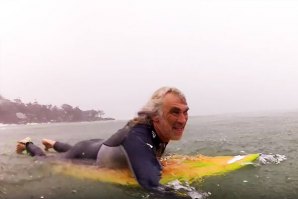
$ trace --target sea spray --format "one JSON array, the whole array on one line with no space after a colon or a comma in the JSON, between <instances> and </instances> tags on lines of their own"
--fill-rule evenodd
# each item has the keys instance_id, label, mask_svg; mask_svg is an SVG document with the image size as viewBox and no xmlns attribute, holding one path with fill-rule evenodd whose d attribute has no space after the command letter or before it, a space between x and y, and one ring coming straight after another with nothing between
<instances>
[{"instance_id":1,"label":"sea spray","mask_svg":"<svg viewBox=\"0 0 298 199\"><path fill-rule=\"evenodd\" d=\"M190 186L187 182L183 183L178 180L173 180L175 181L168 182L166 186L171 188L178 192L183 194L187 194L190 198L195 199L206 199L211 193L207 192L209 193L197 191L194 187Z\"/></svg>"},{"instance_id":2,"label":"sea spray","mask_svg":"<svg viewBox=\"0 0 298 199\"><path fill-rule=\"evenodd\" d=\"M281 162L286 160L288 158L284 155L276 154L260 154L259 158L258 159L259 163L264 165L267 164L277 164L281 163Z\"/></svg>"}]
</instances>

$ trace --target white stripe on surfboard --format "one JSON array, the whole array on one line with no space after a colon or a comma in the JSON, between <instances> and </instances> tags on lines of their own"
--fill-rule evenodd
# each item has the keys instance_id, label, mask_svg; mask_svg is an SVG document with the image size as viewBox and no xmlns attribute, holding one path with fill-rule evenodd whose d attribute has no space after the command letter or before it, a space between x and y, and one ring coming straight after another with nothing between
<instances>
[{"instance_id":1,"label":"white stripe on surfboard","mask_svg":"<svg viewBox=\"0 0 298 199\"><path fill-rule=\"evenodd\" d=\"M238 155L236 156L235 156L230 160L226 163L230 164L240 160L244 158L246 156Z\"/></svg>"}]
</instances>

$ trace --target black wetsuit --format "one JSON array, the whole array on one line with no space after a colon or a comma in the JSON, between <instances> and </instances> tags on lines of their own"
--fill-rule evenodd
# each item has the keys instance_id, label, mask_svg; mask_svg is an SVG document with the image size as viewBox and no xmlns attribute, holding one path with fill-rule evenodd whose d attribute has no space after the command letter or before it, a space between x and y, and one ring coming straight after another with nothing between
<instances>
[{"instance_id":1,"label":"black wetsuit","mask_svg":"<svg viewBox=\"0 0 298 199\"><path fill-rule=\"evenodd\" d=\"M161 177L162 166L159 161L159 159L164 152L167 143L163 143L159 138L152 127L153 126L139 124L131 128L130 127L126 127L120 130L104 142L102 148L106 148L108 147L112 150L116 150L117 147L121 149L125 156L127 161L128 165L133 172L136 178L140 185L146 189L150 190L154 190L160 186L159 181ZM98 160L100 163L101 157L100 155L101 151L100 149Z\"/></svg>"},{"instance_id":2,"label":"black wetsuit","mask_svg":"<svg viewBox=\"0 0 298 199\"><path fill-rule=\"evenodd\" d=\"M159 191L164 189L159 183L161 176L162 166L159 161L159 159L164 152L167 143L163 143L156 134L154 128L150 125L138 124L132 127L126 126L116 132L116 133L106 140L98 139L88 140L80 142L73 146L59 142L54 143L54 149L60 152L65 152L62 157L69 159L91 159L96 160L96 164L102 167L119 168L128 166L132 171L138 182L145 189L153 191ZM27 151L33 156L42 156L46 154L43 151L32 143L27 143Z\"/></svg>"}]
</instances>

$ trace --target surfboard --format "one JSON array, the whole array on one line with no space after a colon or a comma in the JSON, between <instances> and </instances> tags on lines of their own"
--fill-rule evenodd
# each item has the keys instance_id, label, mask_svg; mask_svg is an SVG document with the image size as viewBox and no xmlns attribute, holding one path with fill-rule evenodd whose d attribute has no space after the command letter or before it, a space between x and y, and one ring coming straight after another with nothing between
<instances>
[{"instance_id":1,"label":"surfboard","mask_svg":"<svg viewBox=\"0 0 298 199\"><path fill-rule=\"evenodd\" d=\"M166 184L174 180L178 180L188 182L198 181L206 177L211 176L224 174L241 168L251 163L259 157L259 154L247 154L249 155L227 156L217 156L213 157L201 155L191 156L177 155L167 156L162 159L161 162L163 166L162 178L161 179L161 184ZM134 177L129 169L114 170L105 168L99 168L95 166L79 165L68 163L54 164L54 172L60 174L70 176L81 179L86 179L104 182L117 184L134 186L138 184Z\"/></svg>"}]
</instances>

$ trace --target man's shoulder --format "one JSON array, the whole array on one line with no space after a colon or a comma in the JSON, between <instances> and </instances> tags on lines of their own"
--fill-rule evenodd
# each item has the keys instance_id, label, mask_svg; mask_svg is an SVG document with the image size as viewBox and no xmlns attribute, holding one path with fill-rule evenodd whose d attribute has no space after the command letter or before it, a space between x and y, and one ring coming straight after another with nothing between
<instances>
[{"instance_id":1,"label":"man's shoulder","mask_svg":"<svg viewBox=\"0 0 298 199\"><path fill-rule=\"evenodd\" d=\"M153 127L147 124L137 124L132 127L131 128L131 133L142 134L147 135L148 133L151 134L152 128Z\"/></svg>"},{"instance_id":2,"label":"man's shoulder","mask_svg":"<svg viewBox=\"0 0 298 199\"><path fill-rule=\"evenodd\" d=\"M131 130L131 127L127 126L124 127L120 129L104 142L105 145L113 147L113 146L117 146L121 145L121 144L125 139Z\"/></svg>"},{"instance_id":3,"label":"man's shoulder","mask_svg":"<svg viewBox=\"0 0 298 199\"><path fill-rule=\"evenodd\" d=\"M128 134L127 137L129 139L134 138L132 139L136 138L143 141L143 142L147 142L152 144L153 142L153 130L151 126L146 124L138 124L134 126L133 126L131 130Z\"/></svg>"}]
</instances>

